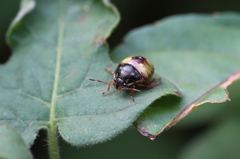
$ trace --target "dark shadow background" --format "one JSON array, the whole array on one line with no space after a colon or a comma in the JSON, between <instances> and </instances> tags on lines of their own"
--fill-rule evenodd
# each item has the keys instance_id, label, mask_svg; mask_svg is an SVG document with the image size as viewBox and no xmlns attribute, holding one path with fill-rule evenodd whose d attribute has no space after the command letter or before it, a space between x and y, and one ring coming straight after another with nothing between
<instances>
[{"instance_id":1,"label":"dark shadow background","mask_svg":"<svg viewBox=\"0 0 240 159\"><path fill-rule=\"evenodd\" d=\"M142 136L132 127L113 139L103 143L95 145L78 148L73 147L61 140L60 140L62 157L70 159L75 158L89 158L120 159L125 158L134 159L157 158L172 159L176 158L181 151L183 146L202 133L206 132L216 122L217 118L231 107L231 105L226 106L226 104L213 104L209 106L211 104L206 104L192 113L171 129L163 134L154 141L151 141L147 138ZM146 24L152 23L165 17L177 14L192 13L212 13L224 11L235 11L240 12L240 0L202 0L200 1L192 0L112 0L112 1L118 9L121 15L121 21L119 25L108 40L111 49L121 42L123 38L130 30ZM5 63L10 56L12 50L5 44L5 36L7 29L18 10L19 5L19 1L15 0L1 1L0 10L0 63ZM47 142L45 130L41 130L32 148L31 149L36 159L48 158L47 149ZM234 94L238 93L233 88L235 85L230 88L230 93ZM209 112L212 114L206 117L205 116L204 112ZM204 119L199 120L196 116L200 116L204 116ZM231 104L238 103L240 103L240 99Z\"/></svg>"}]
</instances>

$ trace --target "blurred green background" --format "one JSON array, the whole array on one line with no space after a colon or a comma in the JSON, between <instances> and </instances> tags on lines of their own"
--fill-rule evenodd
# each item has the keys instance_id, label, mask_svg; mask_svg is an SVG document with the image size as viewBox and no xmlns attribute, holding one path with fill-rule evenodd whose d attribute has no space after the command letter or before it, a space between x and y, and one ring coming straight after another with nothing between
<instances>
[{"instance_id":1,"label":"blurred green background","mask_svg":"<svg viewBox=\"0 0 240 159\"><path fill-rule=\"evenodd\" d=\"M142 136L132 127L131 127L116 137L104 143L79 148L73 147L61 140L61 148L62 158L74 159L76 158L89 159L93 158L116 159L126 158L131 159L159 158L170 159L196 159L200 158L213 159L236 159L240 158L240 97L240 82L239 81L229 87L231 102L216 104L205 104L199 107L175 126L163 134L158 137L155 141L151 141L147 138ZM155 21L171 15L189 13L212 13L224 11L235 11L240 12L240 0L204 0L200 1L188 0L160 0L111 0L117 7L121 15L121 21L119 25L108 40L111 49L121 42L122 38L131 30L140 26L151 23ZM7 1L1 1L0 10L1 17L0 20L0 63L5 63L10 56L12 50L5 44L5 36L7 29L18 10L19 4L19 0L9 0ZM31 149L36 159L48 158L47 149L47 140L45 131L41 130L37 139Z\"/></svg>"}]
</instances>

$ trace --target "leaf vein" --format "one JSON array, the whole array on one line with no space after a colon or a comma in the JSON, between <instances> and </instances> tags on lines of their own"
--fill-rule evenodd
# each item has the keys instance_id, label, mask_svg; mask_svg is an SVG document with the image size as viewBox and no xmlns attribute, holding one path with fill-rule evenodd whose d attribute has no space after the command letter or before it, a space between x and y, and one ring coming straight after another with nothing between
<instances>
[{"instance_id":1,"label":"leaf vein","mask_svg":"<svg viewBox=\"0 0 240 159\"><path fill-rule=\"evenodd\" d=\"M45 101L42 99L30 94L25 92L20 89L12 89L8 88L0 87L1 89L5 89L6 90L15 92L30 98L33 99L33 100L43 104L48 107L50 107L50 103L49 103L46 101Z\"/></svg>"}]
</instances>

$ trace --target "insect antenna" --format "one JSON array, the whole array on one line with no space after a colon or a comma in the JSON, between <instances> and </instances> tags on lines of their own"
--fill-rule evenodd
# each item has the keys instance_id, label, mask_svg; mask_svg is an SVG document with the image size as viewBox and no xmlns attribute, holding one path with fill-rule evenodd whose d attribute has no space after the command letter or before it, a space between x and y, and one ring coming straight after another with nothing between
<instances>
[{"instance_id":1,"label":"insect antenna","mask_svg":"<svg viewBox=\"0 0 240 159\"><path fill-rule=\"evenodd\" d=\"M113 83L110 83L109 81L109 83L98 80L94 79L90 79L88 80L95 81L106 84L111 85L113 85Z\"/></svg>"}]
</instances>

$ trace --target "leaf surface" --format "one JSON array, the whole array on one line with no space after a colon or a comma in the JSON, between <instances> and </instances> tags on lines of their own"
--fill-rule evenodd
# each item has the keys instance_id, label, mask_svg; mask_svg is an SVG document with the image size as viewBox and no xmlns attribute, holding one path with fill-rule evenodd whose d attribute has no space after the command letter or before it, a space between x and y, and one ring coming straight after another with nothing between
<instances>
[{"instance_id":1,"label":"leaf surface","mask_svg":"<svg viewBox=\"0 0 240 159\"><path fill-rule=\"evenodd\" d=\"M6 125L0 124L0 158L3 159L31 159L32 157L32 156L26 145L19 134L14 130Z\"/></svg>"},{"instance_id":2,"label":"leaf surface","mask_svg":"<svg viewBox=\"0 0 240 159\"><path fill-rule=\"evenodd\" d=\"M182 93L182 99L171 97L161 99L144 112L134 124L140 132L151 139L155 139L158 135L168 129L175 124L195 108L200 105L207 102L216 103L223 102L229 99L226 87L240 78L240 37L240 15L233 13L224 13L214 15L202 15L194 14L175 16L168 18L150 25L144 26L129 33L123 44L117 47L112 54L112 60L117 61L126 56L137 55L146 56L155 63L156 72L161 76L169 77L172 80L179 86Z\"/></svg>"},{"instance_id":3,"label":"leaf surface","mask_svg":"<svg viewBox=\"0 0 240 159\"><path fill-rule=\"evenodd\" d=\"M95 78L107 82L112 80L112 76L103 69L111 63L113 68L117 65L112 63L107 55L108 50L105 41L119 20L119 16L115 8L108 1L88 0L55 0L53 1L41 0L39 1L23 1L22 7L18 15L14 21L8 33L8 41L13 48L14 52L11 58L5 65L0 67L0 72L1 76L0 83L0 122L7 124L17 129L28 145L32 144L39 129L43 128L50 131L52 127L58 127L59 133L67 142L78 146L100 142L106 140L127 128L148 105L161 96L168 94L175 94L178 90L177 86L173 83L165 78L161 79L161 86L139 93L135 93L134 96L137 101L133 102L129 97L129 91L120 91L112 90L103 96L101 92L107 90L107 85L96 82L89 81L90 78Z\"/></svg>"},{"instance_id":4,"label":"leaf surface","mask_svg":"<svg viewBox=\"0 0 240 159\"><path fill-rule=\"evenodd\" d=\"M190 141L182 150L178 158L184 159L196 158L194 159L202 158L210 158L215 159L224 158L226 156L233 159L240 155L239 149L240 143L239 132L240 134L240 129L239 125L240 119L239 115L240 109L239 105L240 105L239 95L240 85L240 80L232 85L228 88L230 93L231 101L219 104L222 106L222 111L215 115L212 119L214 119L212 123L213 123L211 127ZM203 106L206 107L207 105Z\"/></svg>"}]
</instances>

